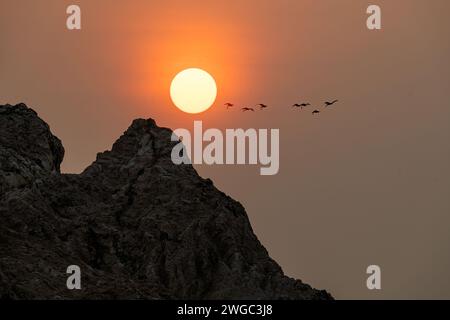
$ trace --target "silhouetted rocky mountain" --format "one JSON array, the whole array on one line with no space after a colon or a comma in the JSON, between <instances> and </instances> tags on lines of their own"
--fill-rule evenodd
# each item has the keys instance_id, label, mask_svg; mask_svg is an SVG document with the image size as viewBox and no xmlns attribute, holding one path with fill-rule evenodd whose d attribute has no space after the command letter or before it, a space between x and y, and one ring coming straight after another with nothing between
<instances>
[{"instance_id":1,"label":"silhouetted rocky mountain","mask_svg":"<svg viewBox=\"0 0 450 320\"><path fill-rule=\"evenodd\" d=\"M0 298L20 299L245 299L331 299L327 292L313 289L308 285L285 276L277 263L272 260L253 232L244 208L237 202L215 188L211 180L201 178L191 165L175 166L169 157L174 143L170 141L171 130L158 127L153 120L135 120L125 133L114 143L112 150L98 154L96 161L81 174L61 174L59 169L65 153L61 141L50 132L49 126L24 104L0 106ZM82 290L68 290L66 285L68 265L79 265L82 273Z\"/></svg>"}]
</instances>

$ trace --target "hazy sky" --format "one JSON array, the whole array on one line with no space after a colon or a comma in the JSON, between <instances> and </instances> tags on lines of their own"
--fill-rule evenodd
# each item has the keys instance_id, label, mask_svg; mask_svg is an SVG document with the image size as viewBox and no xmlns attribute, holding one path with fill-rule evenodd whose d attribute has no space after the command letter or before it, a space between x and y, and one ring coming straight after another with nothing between
<instances>
[{"instance_id":1,"label":"hazy sky","mask_svg":"<svg viewBox=\"0 0 450 320\"><path fill-rule=\"evenodd\" d=\"M67 153L62 168L66 172L80 172L95 159L96 153L108 149L135 118L154 118L160 126L191 129L195 120L202 120L204 128L280 128L280 173L275 176L260 176L257 166L199 166L199 173L245 206L256 234L287 275L301 279L315 287L327 289L337 298L450 298L450 150L449 146L450 130L450 41L450 2L446 0L408 0L386 1L333 0L133 1L0 0L0 104L24 102L34 108L63 142ZM176 73L187 67L202 67L215 77L218 87L217 104L208 111L195 116L182 113L172 105L169 96L170 81ZM317 105L334 98L340 99L340 104L315 118L308 112L295 112L289 106L296 102L307 101ZM365 270L370 263L380 265L382 270L382 291L367 291ZM370 3L381 5L383 30L373 32L366 28L366 9ZM228 101L248 105L262 102L272 106L269 110L252 114L224 110L222 104ZM66 30L66 6L79 4L82 11L82 31Z\"/></svg>"}]
</instances>

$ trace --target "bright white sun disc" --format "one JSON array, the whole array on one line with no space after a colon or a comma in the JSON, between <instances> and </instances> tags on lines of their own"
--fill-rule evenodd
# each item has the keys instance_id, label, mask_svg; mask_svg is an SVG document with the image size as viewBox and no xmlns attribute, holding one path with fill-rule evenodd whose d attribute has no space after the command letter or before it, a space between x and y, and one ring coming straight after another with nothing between
<instances>
[{"instance_id":1,"label":"bright white sun disc","mask_svg":"<svg viewBox=\"0 0 450 320\"><path fill-rule=\"evenodd\" d=\"M204 111L211 107L215 100L217 95L217 89L215 80L211 75L202 69L194 68L186 69L177 74L172 81L170 88L170 95L173 102L180 110L189 113L199 113Z\"/></svg>"}]
</instances>

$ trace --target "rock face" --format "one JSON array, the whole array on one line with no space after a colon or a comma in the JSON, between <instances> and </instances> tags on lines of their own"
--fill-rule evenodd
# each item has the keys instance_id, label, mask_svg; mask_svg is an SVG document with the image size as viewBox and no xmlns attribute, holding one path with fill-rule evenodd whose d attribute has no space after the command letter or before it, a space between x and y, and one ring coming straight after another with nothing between
<instances>
[{"instance_id":1,"label":"rock face","mask_svg":"<svg viewBox=\"0 0 450 320\"><path fill-rule=\"evenodd\" d=\"M0 194L5 193L8 189L28 186L38 179L47 177L51 172L58 172L64 155L64 149L59 139L52 135L47 124L39 118L35 112L22 103L16 106L6 105L0 107Z\"/></svg>"},{"instance_id":2,"label":"rock face","mask_svg":"<svg viewBox=\"0 0 450 320\"><path fill-rule=\"evenodd\" d=\"M60 140L52 135L47 124L24 104L0 106L0 297L15 299L332 299L327 292L313 289L308 285L285 276L279 266L270 257L253 232L244 208L237 202L215 188L211 180L199 177L191 165L173 165L170 156L174 142L170 142L171 130L157 127L153 120L136 120L110 150L99 154L96 161L80 175L61 174L58 169L65 153ZM82 290L68 290L66 269L69 265L77 265L81 268Z\"/></svg>"}]
</instances>

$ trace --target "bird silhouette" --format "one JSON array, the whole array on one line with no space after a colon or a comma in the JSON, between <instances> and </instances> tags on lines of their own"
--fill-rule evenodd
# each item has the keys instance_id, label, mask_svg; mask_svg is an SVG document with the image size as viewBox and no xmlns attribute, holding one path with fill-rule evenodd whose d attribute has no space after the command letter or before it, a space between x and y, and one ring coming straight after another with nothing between
<instances>
[{"instance_id":1,"label":"bird silhouette","mask_svg":"<svg viewBox=\"0 0 450 320\"><path fill-rule=\"evenodd\" d=\"M301 107L303 110L303 107L306 107L312 105L309 103L303 103L299 104L297 103L292 106L294 107Z\"/></svg>"},{"instance_id":2,"label":"bird silhouette","mask_svg":"<svg viewBox=\"0 0 450 320\"><path fill-rule=\"evenodd\" d=\"M259 107L260 105L260 110L262 110L266 108L268 108L268 106L264 104L258 104Z\"/></svg>"},{"instance_id":3,"label":"bird silhouette","mask_svg":"<svg viewBox=\"0 0 450 320\"><path fill-rule=\"evenodd\" d=\"M226 103L224 104L227 108L227 109L234 106L234 104L230 103Z\"/></svg>"},{"instance_id":4,"label":"bird silhouette","mask_svg":"<svg viewBox=\"0 0 450 320\"><path fill-rule=\"evenodd\" d=\"M339 101L337 100L335 100L331 102L326 101L325 103L325 107L331 106L332 105L336 103L337 102Z\"/></svg>"},{"instance_id":5,"label":"bird silhouette","mask_svg":"<svg viewBox=\"0 0 450 320\"><path fill-rule=\"evenodd\" d=\"M254 109L252 108L245 107L243 108L242 109L243 112L250 111L254 112Z\"/></svg>"},{"instance_id":6,"label":"bird silhouette","mask_svg":"<svg viewBox=\"0 0 450 320\"><path fill-rule=\"evenodd\" d=\"M309 103L304 103L300 104L300 106L303 110L303 107L306 107L312 105Z\"/></svg>"},{"instance_id":7,"label":"bird silhouette","mask_svg":"<svg viewBox=\"0 0 450 320\"><path fill-rule=\"evenodd\" d=\"M315 114L319 114L320 112L320 111L316 109L317 110L312 111L313 116Z\"/></svg>"}]
</instances>

